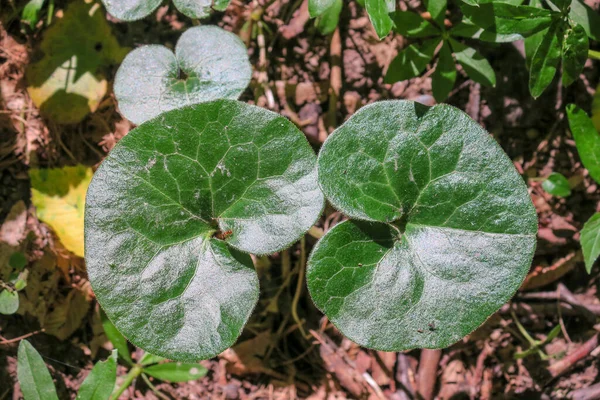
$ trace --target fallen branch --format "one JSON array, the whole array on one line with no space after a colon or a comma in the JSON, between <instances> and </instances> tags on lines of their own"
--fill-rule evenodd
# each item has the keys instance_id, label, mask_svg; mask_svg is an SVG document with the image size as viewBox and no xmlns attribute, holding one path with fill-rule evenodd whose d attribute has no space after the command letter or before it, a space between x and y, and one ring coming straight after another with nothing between
<instances>
[{"instance_id":1,"label":"fallen branch","mask_svg":"<svg viewBox=\"0 0 600 400\"><path fill-rule=\"evenodd\" d=\"M562 359L549 366L548 370L553 379L561 375L573 366L579 361L583 359L589 355L598 345L598 334L594 334L591 338L578 348L574 351L567 355Z\"/></svg>"}]
</instances>

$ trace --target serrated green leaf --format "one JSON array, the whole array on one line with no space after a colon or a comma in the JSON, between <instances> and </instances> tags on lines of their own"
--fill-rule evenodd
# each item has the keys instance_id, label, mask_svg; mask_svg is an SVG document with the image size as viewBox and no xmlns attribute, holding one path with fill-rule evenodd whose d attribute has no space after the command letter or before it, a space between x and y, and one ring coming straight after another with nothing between
<instances>
[{"instance_id":1,"label":"serrated green leaf","mask_svg":"<svg viewBox=\"0 0 600 400\"><path fill-rule=\"evenodd\" d=\"M113 350L111 356L105 361L98 361L81 385L76 398L78 400L108 400L114 388L116 380L117 358L117 350Z\"/></svg>"},{"instance_id":2,"label":"serrated green leaf","mask_svg":"<svg viewBox=\"0 0 600 400\"><path fill-rule=\"evenodd\" d=\"M121 333L117 329L114 325L108 318L103 310L101 310L101 320L104 332L109 340L112 344L114 348L118 350L118 355L124 360L130 364L133 364L130 354L127 341Z\"/></svg>"},{"instance_id":3,"label":"serrated green leaf","mask_svg":"<svg viewBox=\"0 0 600 400\"><path fill-rule=\"evenodd\" d=\"M583 228L581 231L581 235L580 240L586 268L587 272L590 273L594 263L600 255L600 213L596 213L585 223Z\"/></svg>"},{"instance_id":4,"label":"serrated green leaf","mask_svg":"<svg viewBox=\"0 0 600 400\"><path fill-rule=\"evenodd\" d=\"M563 175L559 173L553 172L542 183L542 188L548 193L554 196L563 197L568 197L571 193L570 185L567 179Z\"/></svg>"},{"instance_id":5,"label":"serrated green leaf","mask_svg":"<svg viewBox=\"0 0 600 400\"><path fill-rule=\"evenodd\" d=\"M447 98L455 83L457 73L450 45L445 41L439 53L438 61L432 76L432 92L437 102L442 102Z\"/></svg>"},{"instance_id":6,"label":"serrated green leaf","mask_svg":"<svg viewBox=\"0 0 600 400\"><path fill-rule=\"evenodd\" d=\"M189 363L172 362L168 363L158 364L144 368L143 372L158 379L170 382L185 382L198 379L206 375L208 371L205 367L200 364L194 363Z\"/></svg>"},{"instance_id":7,"label":"serrated green leaf","mask_svg":"<svg viewBox=\"0 0 600 400\"><path fill-rule=\"evenodd\" d=\"M577 24L565 31L562 47L562 58L563 68L562 81L564 86L568 86L578 79L583 69L588 56L589 44L588 38L585 31L581 25Z\"/></svg>"},{"instance_id":8,"label":"serrated green leaf","mask_svg":"<svg viewBox=\"0 0 600 400\"><path fill-rule=\"evenodd\" d=\"M4 289L0 289L0 314L9 315L14 314L18 310L19 304L19 296L17 292L12 290Z\"/></svg>"},{"instance_id":9,"label":"serrated green leaf","mask_svg":"<svg viewBox=\"0 0 600 400\"><path fill-rule=\"evenodd\" d=\"M440 27L444 27L444 21L445 15L447 8L447 0L426 0L425 2L427 11L430 13L431 17Z\"/></svg>"},{"instance_id":10,"label":"serrated green leaf","mask_svg":"<svg viewBox=\"0 0 600 400\"><path fill-rule=\"evenodd\" d=\"M18 380L23 394L24 400L58 400L56 390L51 376L41 356L27 340L21 340L18 351L17 370Z\"/></svg>"},{"instance_id":11,"label":"serrated green leaf","mask_svg":"<svg viewBox=\"0 0 600 400\"><path fill-rule=\"evenodd\" d=\"M343 4L342 0L334 0L333 5L324 12L317 17L315 23L318 29L323 35L327 35L334 32L339 23L339 19Z\"/></svg>"},{"instance_id":12,"label":"serrated green leaf","mask_svg":"<svg viewBox=\"0 0 600 400\"><path fill-rule=\"evenodd\" d=\"M39 19L39 14L46 0L30 0L24 7L21 15L21 19L29 24L33 28L37 23Z\"/></svg>"},{"instance_id":13,"label":"serrated green leaf","mask_svg":"<svg viewBox=\"0 0 600 400\"><path fill-rule=\"evenodd\" d=\"M478 51L471 47L469 47L451 38L449 41L457 61L461 65L468 76L475 81L485 86L489 86L494 87L496 84L496 76L493 69L489 63Z\"/></svg>"},{"instance_id":14,"label":"serrated green leaf","mask_svg":"<svg viewBox=\"0 0 600 400\"><path fill-rule=\"evenodd\" d=\"M575 22L583 27L588 37L596 41L600 41L600 15L581 0L573 0L571 4L571 8L568 16Z\"/></svg>"},{"instance_id":15,"label":"serrated green leaf","mask_svg":"<svg viewBox=\"0 0 600 400\"><path fill-rule=\"evenodd\" d=\"M300 238L314 224L325 203L316 180L316 158L304 135L287 119L269 111L232 100L219 100L170 111L132 131L118 143L98 169L88 191L86 210L86 263L90 280L98 300L113 323L132 343L156 355L183 361L210 358L234 344L258 299L258 280L249 256L234 249L257 254L266 254L281 250Z\"/></svg>"},{"instance_id":16,"label":"serrated green leaf","mask_svg":"<svg viewBox=\"0 0 600 400\"><path fill-rule=\"evenodd\" d=\"M157 356L150 353L145 353L139 363L140 365L145 366L157 363L166 360L164 357Z\"/></svg>"},{"instance_id":17,"label":"serrated green leaf","mask_svg":"<svg viewBox=\"0 0 600 400\"><path fill-rule=\"evenodd\" d=\"M313 18L317 17L324 13L329 9L334 6L337 2L337 0L309 0L308 4L310 17Z\"/></svg>"},{"instance_id":18,"label":"serrated green leaf","mask_svg":"<svg viewBox=\"0 0 600 400\"><path fill-rule=\"evenodd\" d=\"M371 22L379 38L382 39L392 30L394 24L389 14L396 10L396 0L365 0L365 6Z\"/></svg>"},{"instance_id":19,"label":"serrated green leaf","mask_svg":"<svg viewBox=\"0 0 600 400\"><path fill-rule=\"evenodd\" d=\"M216 26L198 26L187 30L179 39L174 55L167 47L153 45L140 47L127 55L116 75L114 89L121 113L134 123L139 124L153 118L163 112L189 105L221 98L237 99L250 82L252 71L245 45L237 36Z\"/></svg>"},{"instance_id":20,"label":"serrated green leaf","mask_svg":"<svg viewBox=\"0 0 600 400\"><path fill-rule=\"evenodd\" d=\"M507 301L519 287L529 269L536 243L537 217L525 184L510 160L490 135L464 113L448 105L428 107L410 101L388 101L365 106L326 139L318 158L319 182L327 198L334 207L350 217L374 222L346 221L334 227L315 246L307 265L307 284L314 302L345 335L362 346L389 351L399 351L414 348L440 348L450 345L474 330Z\"/></svg>"},{"instance_id":21,"label":"serrated green leaf","mask_svg":"<svg viewBox=\"0 0 600 400\"><path fill-rule=\"evenodd\" d=\"M544 29L552 23L552 17L556 14L549 10L528 6L519 6L503 2L495 1L487 1L476 6L472 6L465 4L460 5L464 16L474 24L487 31L503 35L511 35L518 34L527 36Z\"/></svg>"},{"instance_id":22,"label":"serrated green leaf","mask_svg":"<svg viewBox=\"0 0 600 400\"><path fill-rule=\"evenodd\" d=\"M596 182L600 184L600 135L594 126L592 121L582 109L573 104L569 104L566 108L570 127L574 138L579 155L584 167L588 170L590 175Z\"/></svg>"},{"instance_id":23,"label":"serrated green leaf","mask_svg":"<svg viewBox=\"0 0 600 400\"><path fill-rule=\"evenodd\" d=\"M441 35L441 31L435 26L415 12L403 11L397 11L391 15L395 25L394 30L398 33L404 36L417 38L435 36Z\"/></svg>"},{"instance_id":24,"label":"serrated green leaf","mask_svg":"<svg viewBox=\"0 0 600 400\"><path fill-rule=\"evenodd\" d=\"M384 79L385 83L393 83L416 77L422 72L433 57L436 48L442 40L440 37L434 39L426 40L422 45L412 44L400 52L398 55L390 64Z\"/></svg>"},{"instance_id":25,"label":"serrated green leaf","mask_svg":"<svg viewBox=\"0 0 600 400\"><path fill-rule=\"evenodd\" d=\"M481 40L482 41L496 43L502 43L511 42L523 39L523 36L517 33L505 34L501 34L494 32L485 30L475 25L471 22L467 20L464 20L453 27L450 34L455 37L461 37Z\"/></svg>"},{"instance_id":26,"label":"serrated green leaf","mask_svg":"<svg viewBox=\"0 0 600 400\"><path fill-rule=\"evenodd\" d=\"M562 49L562 21L556 20L549 28L535 52L531 60L530 71L529 87L531 95L535 98L539 97L553 80L561 59Z\"/></svg>"}]
</instances>

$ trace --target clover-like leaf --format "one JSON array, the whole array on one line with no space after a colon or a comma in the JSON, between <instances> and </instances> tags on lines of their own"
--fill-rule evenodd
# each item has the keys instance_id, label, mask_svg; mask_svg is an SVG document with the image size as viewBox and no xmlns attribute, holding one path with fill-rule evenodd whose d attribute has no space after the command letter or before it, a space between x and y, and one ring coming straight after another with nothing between
<instances>
[{"instance_id":1,"label":"clover-like leaf","mask_svg":"<svg viewBox=\"0 0 600 400\"><path fill-rule=\"evenodd\" d=\"M86 199L85 234L85 254L89 277L98 300L114 325L134 344L154 354L174 360L188 361L212 357L234 344L258 299L258 279L249 256L243 253L266 254L281 250L295 241L311 227L321 212L324 201L316 180L316 158L304 135L287 119L269 111L232 100L218 100L170 111L136 128L117 144L98 169L91 182Z\"/></svg>"},{"instance_id":2,"label":"clover-like leaf","mask_svg":"<svg viewBox=\"0 0 600 400\"><path fill-rule=\"evenodd\" d=\"M308 262L307 283L314 302L346 336L363 346L389 351L397 351L414 348L440 348L450 345L474 330L513 295L523 280L529 268L536 242L537 223L536 214L524 183L507 156L488 133L461 111L446 104L430 108L410 101L388 101L364 107L333 133L323 145L318 161L319 182L326 197L335 207L354 219L334 226L316 245Z\"/></svg>"},{"instance_id":3,"label":"clover-like leaf","mask_svg":"<svg viewBox=\"0 0 600 400\"><path fill-rule=\"evenodd\" d=\"M192 104L224 98L237 99L250 82L252 71L244 43L234 34L215 26L199 26L187 30L180 38L175 49L175 54L165 47L154 45L140 47L127 55L116 75L114 89L121 113L128 119L137 124L144 122L164 112Z\"/></svg>"}]
</instances>

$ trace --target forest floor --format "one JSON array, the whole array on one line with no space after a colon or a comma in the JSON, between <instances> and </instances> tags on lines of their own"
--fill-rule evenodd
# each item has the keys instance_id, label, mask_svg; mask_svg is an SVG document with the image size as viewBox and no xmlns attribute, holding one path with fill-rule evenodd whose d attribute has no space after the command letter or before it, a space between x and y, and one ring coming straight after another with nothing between
<instances>
[{"instance_id":1,"label":"forest floor","mask_svg":"<svg viewBox=\"0 0 600 400\"><path fill-rule=\"evenodd\" d=\"M600 309L598 267L588 275L583 265L578 233L587 219L600 209L600 190L582 166L564 116L564 104L575 102L589 112L600 76L596 64L589 60L581 79L565 90L556 82L536 101L529 95L522 43L480 46L497 73L497 88L485 88L467 79L462 72L447 102L464 110L489 131L501 145L525 179L539 218L539 237L532 269L514 299L469 336L443 351L415 350L403 353L385 353L362 348L344 338L314 306L300 277L302 252L309 253L317 238L344 217L330 207L307 236L305 250L298 243L287 251L256 260L261 283L260 302L236 346L213 359L202 362L210 371L202 380L177 384L154 381L157 390L169 399L340 399L351 398L394 399L433 398L600 398L600 370L598 340ZM84 260L65 249L49 226L39 220L31 200L29 169L82 164L96 168L106 154L133 126L119 115L110 87L118 65L105 66L109 91L95 111L76 124L59 124L41 116L27 91L26 69L36 58L46 29L43 21L35 29L23 28L18 17L25 1L3 0L0 12L0 269L13 251L24 251L30 273L17 315L0 316L0 400L21 398L16 376L17 339L25 336L46 359L61 399L75 398L77 389L96 360L106 358L111 347L101 329L98 307L86 276ZM236 1L223 13L215 13L208 22L239 34L246 40L255 72L252 83L240 99L281 113L300 126L316 150L332 130L365 104L384 99L409 99L432 105L430 69L421 77L390 85L382 83L386 68L405 42L394 34L379 42L364 10L351 1L344 7L338 32L323 37L308 18L306 0L278 0L263 10L260 18L264 31L264 48L243 28L265 1ZM121 45L132 48L149 42L172 47L181 33L195 22L182 16L167 2L149 17L134 23L121 23L108 16L112 31ZM539 178L558 171L569 179L574 193L566 198L553 197L542 190ZM539 349L549 357L543 361L538 354L516 360L514 354L529 347L518 326L540 341L557 325L562 333ZM121 399L159 399L141 379ZM60 17L68 2L55 0L56 19ZM423 9L419 1L410 0L411 7ZM125 375L125 367L119 366L119 375Z\"/></svg>"}]
</instances>

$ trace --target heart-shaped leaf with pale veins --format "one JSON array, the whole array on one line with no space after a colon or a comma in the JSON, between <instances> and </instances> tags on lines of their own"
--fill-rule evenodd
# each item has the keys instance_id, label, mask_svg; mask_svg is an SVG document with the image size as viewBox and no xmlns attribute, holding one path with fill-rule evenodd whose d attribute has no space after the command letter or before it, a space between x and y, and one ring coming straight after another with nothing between
<instances>
[{"instance_id":1,"label":"heart-shaped leaf with pale veins","mask_svg":"<svg viewBox=\"0 0 600 400\"><path fill-rule=\"evenodd\" d=\"M162 2L162 0L102 0L109 14L121 20L128 21L133 21L141 19L152 13ZM188 17L200 19L208 17L213 9L221 11L225 10L229 4L231 0L173 0L174 4L179 11Z\"/></svg>"},{"instance_id":2,"label":"heart-shaped leaf with pale veins","mask_svg":"<svg viewBox=\"0 0 600 400\"><path fill-rule=\"evenodd\" d=\"M128 119L136 124L140 124L164 112L192 104L220 99L237 99L250 83L252 70L244 43L234 34L215 26L199 26L187 30L180 38L175 49L175 53L163 46L155 45L143 46L129 53L119 68L115 80L114 89L121 113Z\"/></svg>"},{"instance_id":3,"label":"heart-shaped leaf with pale veins","mask_svg":"<svg viewBox=\"0 0 600 400\"><path fill-rule=\"evenodd\" d=\"M85 220L85 254L88 273L95 293L106 314L123 335L136 345L153 354L180 361L188 361L213 357L234 343L255 306L259 292L258 280L250 257L245 253L268 254L285 248L298 239L312 226L322 211L324 200L316 179L316 156L302 133L288 120L272 112L232 100L217 100L171 111L141 125L122 139L105 159L93 177L86 199Z\"/></svg>"},{"instance_id":4,"label":"heart-shaped leaf with pale veins","mask_svg":"<svg viewBox=\"0 0 600 400\"><path fill-rule=\"evenodd\" d=\"M511 297L521 284L530 266L536 242L537 223L536 214L524 183L507 156L488 133L459 109L446 105L428 107L409 101L379 102L362 108L326 140L319 155L318 164L319 182L327 199L338 209L355 220L340 223L328 232L315 247L308 262L307 283L314 302L345 335L362 346L388 351L398 351L415 348L440 348L449 346L474 330Z\"/></svg>"}]
</instances>

